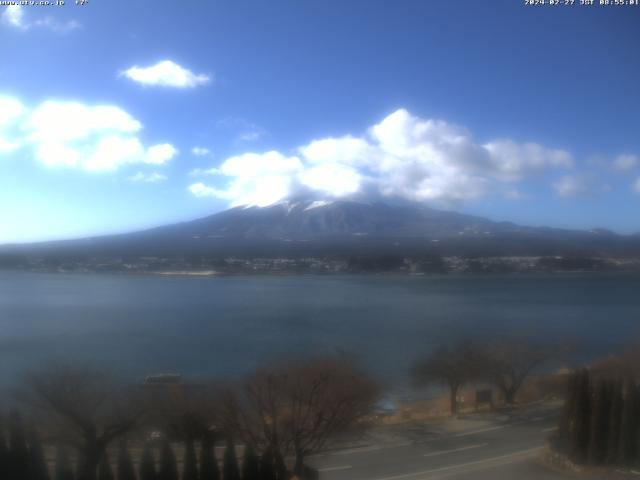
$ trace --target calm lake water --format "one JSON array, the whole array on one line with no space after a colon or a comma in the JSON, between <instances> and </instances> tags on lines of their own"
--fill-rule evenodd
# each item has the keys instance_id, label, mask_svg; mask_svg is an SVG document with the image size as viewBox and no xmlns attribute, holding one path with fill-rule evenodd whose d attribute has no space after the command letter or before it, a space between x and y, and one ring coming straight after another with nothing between
<instances>
[{"instance_id":1,"label":"calm lake water","mask_svg":"<svg viewBox=\"0 0 640 480\"><path fill-rule=\"evenodd\" d=\"M72 359L105 364L127 376L142 376L151 372L175 370L197 377L239 375L272 358L338 351L352 352L373 372L395 383L404 383L410 363L436 345L461 335L491 337L504 332L523 331L535 336L566 338L578 342L585 356L599 355L634 340L640 332L640 277L596 275L525 276L448 276L426 277L390 276L278 276L176 277L75 274L42 274L2 272L0 276L0 382L6 383L31 364L56 359Z\"/></svg>"}]
</instances>

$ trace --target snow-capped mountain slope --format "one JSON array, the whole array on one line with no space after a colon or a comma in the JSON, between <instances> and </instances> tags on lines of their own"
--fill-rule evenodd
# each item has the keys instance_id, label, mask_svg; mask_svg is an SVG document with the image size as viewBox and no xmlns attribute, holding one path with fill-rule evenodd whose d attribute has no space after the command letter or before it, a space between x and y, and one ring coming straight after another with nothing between
<instances>
[{"instance_id":1,"label":"snow-capped mountain slope","mask_svg":"<svg viewBox=\"0 0 640 480\"><path fill-rule=\"evenodd\" d=\"M353 236L400 237L435 237L469 235L490 235L502 230L519 230L516 225L498 224L485 219L452 212L439 211L419 206L393 205L379 202L369 203L346 201L312 200L314 201L284 201L266 207L248 206L241 206L198 220L178 225L178 227L191 235L212 236L219 238L311 240L329 237Z\"/></svg>"},{"instance_id":2,"label":"snow-capped mountain slope","mask_svg":"<svg viewBox=\"0 0 640 480\"><path fill-rule=\"evenodd\" d=\"M240 206L200 219L134 233L80 240L18 247L22 249L53 249L102 255L163 255L167 256L210 255L286 255L349 254L362 251L426 252L451 255L548 255L572 253L606 255L615 254L640 253L640 237L624 236L602 230L581 231L521 226L506 222L494 222L484 218L429 208L419 204L401 204L321 199L285 200L265 207L253 206Z\"/></svg>"}]
</instances>

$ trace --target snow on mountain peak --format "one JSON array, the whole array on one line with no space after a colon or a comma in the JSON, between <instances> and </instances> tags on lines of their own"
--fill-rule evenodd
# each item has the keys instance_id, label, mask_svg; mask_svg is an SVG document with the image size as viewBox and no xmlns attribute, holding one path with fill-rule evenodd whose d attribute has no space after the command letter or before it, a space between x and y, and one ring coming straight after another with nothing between
<instances>
[{"instance_id":1,"label":"snow on mountain peak","mask_svg":"<svg viewBox=\"0 0 640 480\"><path fill-rule=\"evenodd\" d=\"M311 209L319 208L330 205L334 203L333 201L321 200L317 200L312 202L304 209L304 211L313 210Z\"/></svg>"}]
</instances>

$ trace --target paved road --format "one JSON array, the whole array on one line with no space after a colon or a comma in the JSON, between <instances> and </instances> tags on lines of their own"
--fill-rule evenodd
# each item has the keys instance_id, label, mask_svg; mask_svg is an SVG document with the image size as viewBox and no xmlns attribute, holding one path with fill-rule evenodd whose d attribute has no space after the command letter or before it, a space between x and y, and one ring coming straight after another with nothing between
<instances>
[{"instance_id":1,"label":"paved road","mask_svg":"<svg viewBox=\"0 0 640 480\"><path fill-rule=\"evenodd\" d=\"M312 458L309 463L320 469L320 480L426 480L455 479L491 480L502 479L531 480L558 480L567 479L565 475L550 471L538 464L537 460L548 437L553 431L556 421L553 415L493 424L479 429L446 434L420 442L409 442L392 445L375 445L332 452Z\"/></svg>"}]
</instances>

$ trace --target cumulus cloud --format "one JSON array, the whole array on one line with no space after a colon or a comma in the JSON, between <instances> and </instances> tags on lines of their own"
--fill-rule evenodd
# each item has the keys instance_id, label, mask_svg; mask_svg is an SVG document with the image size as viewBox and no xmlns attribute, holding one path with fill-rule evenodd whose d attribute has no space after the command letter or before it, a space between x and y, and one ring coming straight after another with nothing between
<instances>
[{"instance_id":1,"label":"cumulus cloud","mask_svg":"<svg viewBox=\"0 0 640 480\"><path fill-rule=\"evenodd\" d=\"M165 60L148 67L133 66L123 72L122 75L129 79L142 85L166 87L182 89L190 88L205 85L211 82L211 77L205 74L196 74L190 70L179 65L169 60Z\"/></svg>"},{"instance_id":2,"label":"cumulus cloud","mask_svg":"<svg viewBox=\"0 0 640 480\"><path fill-rule=\"evenodd\" d=\"M333 159L334 162L344 164L356 166L364 166L375 161L376 151L366 140L349 136L337 138L328 138L320 140L315 140L303 147L299 148L299 152L303 155L305 159L314 164L324 163L329 159Z\"/></svg>"},{"instance_id":3,"label":"cumulus cloud","mask_svg":"<svg viewBox=\"0 0 640 480\"><path fill-rule=\"evenodd\" d=\"M210 154L211 153L209 149L205 147L196 147L198 146L191 148L191 153L196 156L206 156Z\"/></svg>"},{"instance_id":4,"label":"cumulus cloud","mask_svg":"<svg viewBox=\"0 0 640 480\"><path fill-rule=\"evenodd\" d=\"M248 153L227 159L214 171L227 180L225 188L210 187L200 182L189 187L193 195L226 199L233 205L247 204L266 205L302 191L311 192L320 196L340 197L364 193L447 205L484 196L502 188L505 196L514 189L513 185L527 177L553 170L572 168L574 161L570 152L533 143L518 143L507 138L479 144L465 128L440 120L418 118L402 108L373 126L363 136L347 136L318 139L296 149L291 155L273 151L265 153Z\"/></svg>"},{"instance_id":5,"label":"cumulus cloud","mask_svg":"<svg viewBox=\"0 0 640 480\"><path fill-rule=\"evenodd\" d=\"M73 19L65 22L61 22L52 17L48 16L34 21L28 21L23 7L19 5L11 5L6 7L4 12L0 16L0 23L19 30L26 31L32 28L44 28L57 33L65 33L76 29L81 28L81 24Z\"/></svg>"},{"instance_id":6,"label":"cumulus cloud","mask_svg":"<svg viewBox=\"0 0 640 480\"><path fill-rule=\"evenodd\" d=\"M313 190L325 192L333 196L338 197L356 193L360 190L362 182L362 178L358 171L354 168L336 163L329 163L310 167L301 172L298 177L300 183L305 186Z\"/></svg>"},{"instance_id":7,"label":"cumulus cloud","mask_svg":"<svg viewBox=\"0 0 640 480\"><path fill-rule=\"evenodd\" d=\"M162 165L167 163L178 153L172 145L166 143L146 147L138 137L143 125L127 112L117 106L107 105L92 106L77 102L45 101L33 108L28 108L15 98L7 97L0 97L0 152L24 147L32 150L34 158L46 166L75 168L93 172L112 171L128 164L139 164Z\"/></svg>"},{"instance_id":8,"label":"cumulus cloud","mask_svg":"<svg viewBox=\"0 0 640 480\"><path fill-rule=\"evenodd\" d=\"M289 157L275 151L270 151L263 154L249 153L227 159L219 169L219 174L233 179L226 189L219 189L208 187L200 183L191 186L190 190L194 195L202 197L216 197L229 200L232 205L245 204L267 205L275 202L287 196L295 187L295 179L297 174L303 171L304 167L299 157Z\"/></svg>"},{"instance_id":9,"label":"cumulus cloud","mask_svg":"<svg viewBox=\"0 0 640 480\"><path fill-rule=\"evenodd\" d=\"M158 183L166 181L168 178L166 175L155 172L151 173L137 172L137 173L127 178L128 181L136 183Z\"/></svg>"},{"instance_id":10,"label":"cumulus cloud","mask_svg":"<svg viewBox=\"0 0 640 480\"><path fill-rule=\"evenodd\" d=\"M1 17L3 23L4 23L15 28L25 29L27 24L25 19L23 7L16 5L7 6Z\"/></svg>"},{"instance_id":11,"label":"cumulus cloud","mask_svg":"<svg viewBox=\"0 0 640 480\"><path fill-rule=\"evenodd\" d=\"M145 162L146 163L157 165L164 165L168 163L178 152L178 150L170 144L166 143L149 147L146 153Z\"/></svg>"}]
</instances>

